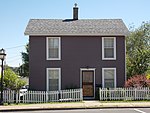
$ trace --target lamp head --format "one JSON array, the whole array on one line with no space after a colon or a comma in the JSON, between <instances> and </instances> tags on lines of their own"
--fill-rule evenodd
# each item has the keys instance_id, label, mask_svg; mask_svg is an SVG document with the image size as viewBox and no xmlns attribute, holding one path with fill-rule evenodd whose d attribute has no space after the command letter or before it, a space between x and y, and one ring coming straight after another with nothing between
<instances>
[{"instance_id":1,"label":"lamp head","mask_svg":"<svg viewBox=\"0 0 150 113\"><path fill-rule=\"evenodd\" d=\"M5 50L2 48L0 51L0 59L3 60L5 59L6 53L5 55Z\"/></svg>"}]
</instances>

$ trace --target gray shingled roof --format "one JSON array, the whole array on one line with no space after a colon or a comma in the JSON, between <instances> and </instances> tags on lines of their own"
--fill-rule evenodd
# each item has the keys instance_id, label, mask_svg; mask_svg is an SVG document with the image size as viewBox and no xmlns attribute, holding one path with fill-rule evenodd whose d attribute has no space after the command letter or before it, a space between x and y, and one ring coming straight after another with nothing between
<instances>
[{"instance_id":1,"label":"gray shingled roof","mask_svg":"<svg viewBox=\"0 0 150 113\"><path fill-rule=\"evenodd\" d=\"M25 31L25 35L96 35L94 36L102 35L106 36L111 35L128 35L129 33L128 29L127 28L123 22L122 19L88 19L70 20L52 19L31 19L28 24Z\"/></svg>"}]
</instances>

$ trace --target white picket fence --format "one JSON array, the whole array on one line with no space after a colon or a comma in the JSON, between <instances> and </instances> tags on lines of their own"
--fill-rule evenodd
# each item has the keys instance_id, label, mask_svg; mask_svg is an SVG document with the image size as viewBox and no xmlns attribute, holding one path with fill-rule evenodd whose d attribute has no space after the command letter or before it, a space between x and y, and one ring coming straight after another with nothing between
<instances>
[{"instance_id":1,"label":"white picket fence","mask_svg":"<svg viewBox=\"0 0 150 113\"><path fill-rule=\"evenodd\" d=\"M99 91L99 96L100 100L150 100L150 88L146 87L144 88L108 88L110 89L104 88L100 88Z\"/></svg>"},{"instance_id":2,"label":"white picket fence","mask_svg":"<svg viewBox=\"0 0 150 113\"><path fill-rule=\"evenodd\" d=\"M16 94L15 96L15 91L13 90L4 90L3 93L3 98L4 102L13 103L15 102Z\"/></svg>"},{"instance_id":3,"label":"white picket fence","mask_svg":"<svg viewBox=\"0 0 150 113\"><path fill-rule=\"evenodd\" d=\"M52 91L27 91L20 93L22 94L18 93L16 95L16 92L11 90L7 91L9 90L4 91L3 95L4 99L4 102L9 103L39 103L54 102L58 102L75 101L81 101L83 100L82 89L71 89L69 90Z\"/></svg>"},{"instance_id":4,"label":"white picket fence","mask_svg":"<svg viewBox=\"0 0 150 113\"><path fill-rule=\"evenodd\" d=\"M60 99L61 97L60 101L79 101L83 100L83 98L82 89L72 89L74 90L69 90L69 93L68 90L62 90L60 93ZM74 92L75 92L75 93L74 94Z\"/></svg>"}]
</instances>

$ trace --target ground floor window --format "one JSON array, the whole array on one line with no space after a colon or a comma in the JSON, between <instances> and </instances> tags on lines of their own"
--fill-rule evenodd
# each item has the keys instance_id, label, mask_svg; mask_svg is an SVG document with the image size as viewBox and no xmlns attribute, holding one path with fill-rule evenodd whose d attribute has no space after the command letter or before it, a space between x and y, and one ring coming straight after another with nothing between
<instances>
[{"instance_id":1,"label":"ground floor window","mask_svg":"<svg viewBox=\"0 0 150 113\"><path fill-rule=\"evenodd\" d=\"M102 68L102 84L103 88L112 88L116 87L116 68Z\"/></svg>"},{"instance_id":2,"label":"ground floor window","mask_svg":"<svg viewBox=\"0 0 150 113\"><path fill-rule=\"evenodd\" d=\"M61 69L59 68L47 68L47 91L56 91L62 89L60 88L61 86Z\"/></svg>"}]
</instances>

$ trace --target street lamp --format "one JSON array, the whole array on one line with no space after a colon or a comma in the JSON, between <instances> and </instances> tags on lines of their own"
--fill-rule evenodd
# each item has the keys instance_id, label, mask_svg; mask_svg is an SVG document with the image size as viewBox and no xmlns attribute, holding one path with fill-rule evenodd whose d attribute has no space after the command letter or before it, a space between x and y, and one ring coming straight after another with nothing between
<instances>
[{"instance_id":1,"label":"street lamp","mask_svg":"<svg viewBox=\"0 0 150 113\"><path fill-rule=\"evenodd\" d=\"M3 73L4 75L3 71L4 69L3 62L5 58L6 54L5 55L5 50L2 48L0 51L0 58L2 62L1 67L1 96L0 105L3 105Z\"/></svg>"}]
</instances>

